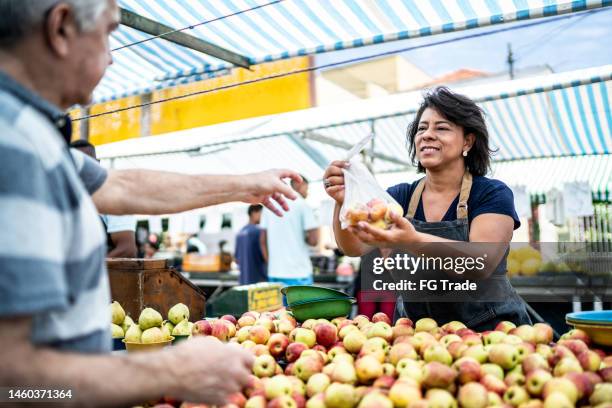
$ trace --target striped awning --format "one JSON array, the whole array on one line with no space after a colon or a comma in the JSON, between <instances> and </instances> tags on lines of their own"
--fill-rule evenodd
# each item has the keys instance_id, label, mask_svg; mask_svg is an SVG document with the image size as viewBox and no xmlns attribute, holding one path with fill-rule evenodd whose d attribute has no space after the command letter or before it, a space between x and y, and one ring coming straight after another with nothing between
<instances>
[{"instance_id":1,"label":"striped awning","mask_svg":"<svg viewBox=\"0 0 612 408\"><path fill-rule=\"evenodd\" d=\"M118 0L121 7L177 29L194 26L184 32L246 57L251 64L345 49L436 34L610 6L612 0L455 0L451 1L429 0L284 0L185 0L169 2L142 0ZM111 45L114 62L95 92L95 100L99 102L207 78L231 68L231 64L161 39L137 43L151 36L122 25L112 36Z\"/></svg>"},{"instance_id":2,"label":"striped awning","mask_svg":"<svg viewBox=\"0 0 612 408\"><path fill-rule=\"evenodd\" d=\"M421 92L411 92L335 106L315 108L191 129L153 137L132 139L100 146L98 156L118 168L140 167L187 172L230 173L255 171L273 167L290 167L302 172L310 179L318 180L329 162L344 157L350 147L372 131L375 135L373 145L367 147L375 173L402 172L413 169L408 157L405 137L407 126L413 119L421 97ZM492 146L499 150L494 157L495 169L511 176L524 178L526 174L539 176L524 181L529 185L542 181L546 186L551 185L550 180L543 182L541 175L558 174L561 180L576 181L585 173L599 197L608 197L612 143L612 65L596 68L491 84L453 89L476 100L486 111ZM585 172L595 160L605 160L606 165L595 165L596 171ZM520 167L528 158L542 161L528 161L543 167ZM571 160L580 157L580 165L570 166ZM551 172L544 171L550 163ZM536 187L534 194L541 193Z\"/></svg>"},{"instance_id":3,"label":"striped awning","mask_svg":"<svg viewBox=\"0 0 612 408\"><path fill-rule=\"evenodd\" d=\"M544 202L546 193L554 188L562 191L564 183L575 182L584 182L590 185L594 200L605 201L612 201L612 155L594 155L575 157L551 158L513 161L496 163L493 167L492 177L503 181L509 185L522 185L526 187L529 194L538 198L540 202Z\"/></svg>"}]
</instances>

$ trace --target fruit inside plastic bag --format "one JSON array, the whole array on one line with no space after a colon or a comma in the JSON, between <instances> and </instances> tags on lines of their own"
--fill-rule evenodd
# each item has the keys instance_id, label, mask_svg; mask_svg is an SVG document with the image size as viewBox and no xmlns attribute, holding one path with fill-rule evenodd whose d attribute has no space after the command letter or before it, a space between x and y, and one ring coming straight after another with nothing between
<instances>
[{"instance_id":1,"label":"fruit inside plastic bag","mask_svg":"<svg viewBox=\"0 0 612 408\"><path fill-rule=\"evenodd\" d=\"M353 157L350 161L350 167L343 170L345 181L345 199L340 211L341 228L345 229L351 225L355 225L360 222L368 222L371 226L383 229L389 229L393 223L390 217L390 213L393 212L401 216L403 215L403 208L379 185L374 177L363 163L357 157Z\"/></svg>"}]
</instances>

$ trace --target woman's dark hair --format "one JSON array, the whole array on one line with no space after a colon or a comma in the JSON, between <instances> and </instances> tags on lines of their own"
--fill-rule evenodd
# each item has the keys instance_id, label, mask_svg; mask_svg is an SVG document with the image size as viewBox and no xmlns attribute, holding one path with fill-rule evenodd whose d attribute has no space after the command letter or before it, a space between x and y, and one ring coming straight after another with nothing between
<instances>
[{"instance_id":1,"label":"woman's dark hair","mask_svg":"<svg viewBox=\"0 0 612 408\"><path fill-rule=\"evenodd\" d=\"M456 125L461 126L466 136L471 133L475 135L475 141L465 160L466 165L472 175L483 176L487 174L490 168L491 154L495 151L489 148L489 137L482 109L466 96L454 93L445 87L437 87L424 95L424 99L416 114L414 121L409 125L407 135L410 156L413 164L418 165L418 172L425 172L425 168L417 161L415 140L422 114L428 108L434 109L443 117Z\"/></svg>"}]
</instances>

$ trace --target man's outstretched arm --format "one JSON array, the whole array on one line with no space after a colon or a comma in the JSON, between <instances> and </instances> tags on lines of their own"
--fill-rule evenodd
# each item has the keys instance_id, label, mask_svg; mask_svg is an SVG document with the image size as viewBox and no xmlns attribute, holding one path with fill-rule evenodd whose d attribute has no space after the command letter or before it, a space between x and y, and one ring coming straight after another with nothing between
<instances>
[{"instance_id":1,"label":"man's outstretched arm","mask_svg":"<svg viewBox=\"0 0 612 408\"><path fill-rule=\"evenodd\" d=\"M242 175L188 175L176 173L146 170L109 170L107 179L93 195L93 199L100 213L121 215L122 214L169 214L229 202L239 201L254 204L259 202L281 217L282 213L278 206L287 212L288 208L285 198L296 199L296 194L283 179L288 178L301 182L301 178L297 173L290 170L270 170L262 172Z\"/></svg>"}]
</instances>

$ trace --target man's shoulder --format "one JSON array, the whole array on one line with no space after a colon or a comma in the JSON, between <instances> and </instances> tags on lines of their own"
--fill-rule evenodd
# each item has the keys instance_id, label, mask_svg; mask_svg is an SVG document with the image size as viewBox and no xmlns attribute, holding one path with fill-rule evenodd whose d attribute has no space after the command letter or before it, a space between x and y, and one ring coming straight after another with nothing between
<instances>
[{"instance_id":1,"label":"man's shoulder","mask_svg":"<svg viewBox=\"0 0 612 408\"><path fill-rule=\"evenodd\" d=\"M25 107L25 103L11 94L7 92L0 89L0 119L6 122L7 124L12 125L15 123L20 113Z\"/></svg>"},{"instance_id":2,"label":"man's shoulder","mask_svg":"<svg viewBox=\"0 0 612 408\"><path fill-rule=\"evenodd\" d=\"M7 160L13 157L28 158L27 162L22 162L18 165L26 170L24 163L39 163L47 170L55 168L65 157L61 138L51 124L37 111L17 98L4 91L0 90L0 126L3 130L0 136L0 155L3 165L7 166Z\"/></svg>"}]
</instances>

